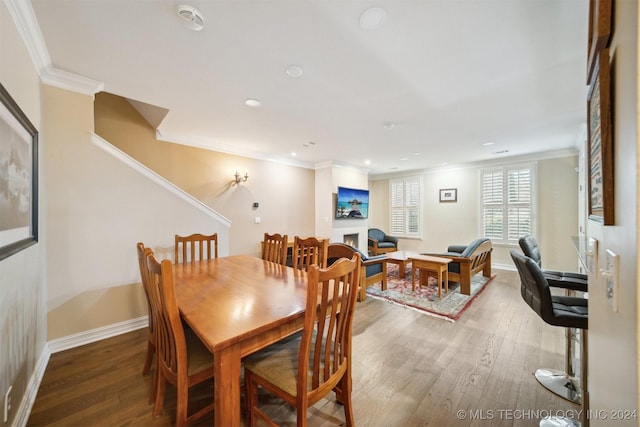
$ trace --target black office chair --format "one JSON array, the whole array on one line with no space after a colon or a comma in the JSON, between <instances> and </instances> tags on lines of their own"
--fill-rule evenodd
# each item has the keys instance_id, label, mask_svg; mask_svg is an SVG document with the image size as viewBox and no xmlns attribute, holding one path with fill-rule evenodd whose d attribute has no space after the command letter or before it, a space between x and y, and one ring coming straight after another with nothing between
<instances>
[{"instance_id":1,"label":"black office chair","mask_svg":"<svg viewBox=\"0 0 640 427\"><path fill-rule=\"evenodd\" d=\"M588 288L587 283L587 275L579 273L565 272L555 271L542 269L541 253L536 239L532 236L529 235L519 238L519 245L524 255L534 260L541 269L550 286L557 287L573 291L587 292Z\"/></svg>"},{"instance_id":2,"label":"black office chair","mask_svg":"<svg viewBox=\"0 0 640 427\"><path fill-rule=\"evenodd\" d=\"M538 369L535 373L536 379L545 387L565 399L582 404L582 414L586 413L588 408L587 375L588 362L587 357L588 302L588 300L580 297L551 295L550 284L535 260L512 250L511 255L521 279L521 294L524 301L548 324L568 328L576 328L582 330L580 355L581 359L581 374L579 383L575 378L564 375L557 375L558 371L546 369ZM588 421L585 416L582 426L587 425ZM549 371L556 374L549 376Z\"/></svg>"}]
</instances>

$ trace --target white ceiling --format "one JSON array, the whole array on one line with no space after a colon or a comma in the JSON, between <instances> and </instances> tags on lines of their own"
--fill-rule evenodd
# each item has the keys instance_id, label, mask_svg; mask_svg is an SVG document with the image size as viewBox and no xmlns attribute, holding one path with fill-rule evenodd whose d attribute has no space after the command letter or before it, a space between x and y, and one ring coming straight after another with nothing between
<instances>
[{"instance_id":1,"label":"white ceiling","mask_svg":"<svg viewBox=\"0 0 640 427\"><path fill-rule=\"evenodd\" d=\"M167 0L30 0L54 68L103 82L105 91L168 110L157 130L161 139L264 159L269 158L312 167L330 160L371 170L372 174L437 167L442 163L457 164L575 147L585 128L586 94L585 74L588 13L588 0L416 0L412 1L262 0L171 1ZM205 27L200 33L187 29L175 11L181 2L197 7L205 17ZM359 16L370 6L386 10L385 21L379 29L364 29L359 26ZM284 70L291 64L303 68L303 76L291 79ZM262 108L249 108L243 102L250 97L261 101Z\"/></svg>"}]
</instances>

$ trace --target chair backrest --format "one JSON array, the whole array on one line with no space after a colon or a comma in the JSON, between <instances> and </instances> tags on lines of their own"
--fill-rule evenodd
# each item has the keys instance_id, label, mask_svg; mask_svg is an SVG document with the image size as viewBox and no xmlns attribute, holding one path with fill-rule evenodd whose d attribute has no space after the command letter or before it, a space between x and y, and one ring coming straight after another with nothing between
<instances>
[{"instance_id":1,"label":"chair backrest","mask_svg":"<svg viewBox=\"0 0 640 427\"><path fill-rule=\"evenodd\" d=\"M301 270L306 270L311 265L315 265L325 269L327 260L328 240L324 239L320 240L314 237L302 238L295 236L293 250L293 268Z\"/></svg>"},{"instance_id":2,"label":"chair backrest","mask_svg":"<svg viewBox=\"0 0 640 427\"><path fill-rule=\"evenodd\" d=\"M329 243L327 250L327 266L331 265L340 258L344 258L351 259L355 253L360 254L362 260L363 258L362 253L357 249L350 245L343 243Z\"/></svg>"},{"instance_id":3,"label":"chair backrest","mask_svg":"<svg viewBox=\"0 0 640 427\"><path fill-rule=\"evenodd\" d=\"M175 235L175 263L181 262L184 263L193 261L218 258L218 242L217 233L210 235L205 235L197 233L187 236L183 236Z\"/></svg>"},{"instance_id":4,"label":"chair backrest","mask_svg":"<svg viewBox=\"0 0 640 427\"><path fill-rule=\"evenodd\" d=\"M378 241L383 241L385 237L385 232L379 229L375 228L371 228L369 229L368 230L368 237Z\"/></svg>"},{"instance_id":5,"label":"chair backrest","mask_svg":"<svg viewBox=\"0 0 640 427\"><path fill-rule=\"evenodd\" d=\"M352 324L359 283L360 265L361 261L358 253L350 259L340 259L325 270L313 264L307 271L308 282L306 311L298 361L297 396L311 393L324 385L328 386L327 391L331 390L337 382L344 374L350 361L351 351Z\"/></svg>"},{"instance_id":6,"label":"chair backrest","mask_svg":"<svg viewBox=\"0 0 640 427\"><path fill-rule=\"evenodd\" d=\"M166 258L160 264L153 254L149 254L146 258L149 272L151 305L157 321L156 328L157 345L156 350L158 361L169 372L187 378L187 369L188 365L187 358L186 340L178 308L173 279L172 262Z\"/></svg>"},{"instance_id":7,"label":"chair backrest","mask_svg":"<svg viewBox=\"0 0 640 427\"><path fill-rule=\"evenodd\" d=\"M285 265L287 260L287 253L288 235L272 234L264 233L264 238L262 244L262 259L280 264Z\"/></svg>"},{"instance_id":8,"label":"chair backrest","mask_svg":"<svg viewBox=\"0 0 640 427\"><path fill-rule=\"evenodd\" d=\"M137 250L140 272L143 289L144 290L148 305L148 325L149 333L153 335L155 330L155 323L151 306L150 293L150 284L149 273L146 258L148 254L153 254L152 249L144 246L143 242L138 242L136 246Z\"/></svg>"},{"instance_id":9,"label":"chair backrest","mask_svg":"<svg viewBox=\"0 0 640 427\"><path fill-rule=\"evenodd\" d=\"M542 266L541 259L541 255L539 247L536 240L533 236L530 235L519 238L519 245L523 253L528 257L534 260L540 267Z\"/></svg>"},{"instance_id":10,"label":"chair backrest","mask_svg":"<svg viewBox=\"0 0 640 427\"><path fill-rule=\"evenodd\" d=\"M485 252L491 249L492 245L490 239L486 238L480 238L471 242L461 253L460 257L471 258L475 251L476 253Z\"/></svg>"},{"instance_id":11,"label":"chair backrest","mask_svg":"<svg viewBox=\"0 0 640 427\"><path fill-rule=\"evenodd\" d=\"M521 294L524 301L547 323L554 324L554 320L553 305L549 285L540 268L534 260L512 249L510 253L519 274L521 282Z\"/></svg>"}]
</instances>

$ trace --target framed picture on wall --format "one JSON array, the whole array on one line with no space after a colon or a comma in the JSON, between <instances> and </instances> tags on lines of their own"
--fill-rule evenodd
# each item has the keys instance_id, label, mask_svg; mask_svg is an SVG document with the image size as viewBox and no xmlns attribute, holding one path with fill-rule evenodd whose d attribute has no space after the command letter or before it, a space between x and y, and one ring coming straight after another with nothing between
<instances>
[{"instance_id":1,"label":"framed picture on wall","mask_svg":"<svg viewBox=\"0 0 640 427\"><path fill-rule=\"evenodd\" d=\"M613 144L612 126L611 91L609 49L603 49L598 55L590 83L587 100L588 118L588 182L589 188L588 207L589 219L605 225L614 225Z\"/></svg>"},{"instance_id":2,"label":"framed picture on wall","mask_svg":"<svg viewBox=\"0 0 640 427\"><path fill-rule=\"evenodd\" d=\"M455 188L452 188L448 189L440 189L439 192L439 201L442 202L457 202L457 189Z\"/></svg>"},{"instance_id":3,"label":"framed picture on wall","mask_svg":"<svg viewBox=\"0 0 640 427\"><path fill-rule=\"evenodd\" d=\"M590 0L589 5L588 51L587 65L587 83L590 83L597 60L598 54L601 50L607 47L612 34L612 12L613 0Z\"/></svg>"},{"instance_id":4,"label":"framed picture on wall","mask_svg":"<svg viewBox=\"0 0 640 427\"><path fill-rule=\"evenodd\" d=\"M0 261L36 243L38 239L38 159L37 154L38 132L4 87L0 83Z\"/></svg>"}]
</instances>

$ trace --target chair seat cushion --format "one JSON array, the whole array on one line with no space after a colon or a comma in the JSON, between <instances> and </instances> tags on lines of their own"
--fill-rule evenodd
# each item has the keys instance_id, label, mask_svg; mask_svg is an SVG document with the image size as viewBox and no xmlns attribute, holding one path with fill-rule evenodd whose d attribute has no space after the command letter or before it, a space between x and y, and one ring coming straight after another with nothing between
<instances>
[{"instance_id":1,"label":"chair seat cushion","mask_svg":"<svg viewBox=\"0 0 640 427\"><path fill-rule=\"evenodd\" d=\"M394 243L386 241L379 241L378 243L378 247L381 248L395 248L396 246Z\"/></svg>"},{"instance_id":2,"label":"chair seat cushion","mask_svg":"<svg viewBox=\"0 0 640 427\"><path fill-rule=\"evenodd\" d=\"M584 329L588 329L588 300L583 298L559 296L551 296L553 308L554 325L558 326Z\"/></svg>"},{"instance_id":3,"label":"chair seat cushion","mask_svg":"<svg viewBox=\"0 0 640 427\"><path fill-rule=\"evenodd\" d=\"M298 332L289 337L279 341L266 348L255 353L243 359L244 369L253 372L292 396L297 396L297 371L299 354L302 332ZM311 390L311 382L309 380L307 389ZM310 355L311 360L313 356L313 350ZM312 376L311 371L308 376Z\"/></svg>"},{"instance_id":4,"label":"chair seat cushion","mask_svg":"<svg viewBox=\"0 0 640 427\"><path fill-rule=\"evenodd\" d=\"M588 283L587 276L576 273L569 273L554 271L543 270L543 274L551 287L555 287L584 292L588 292Z\"/></svg>"},{"instance_id":5,"label":"chair seat cushion","mask_svg":"<svg viewBox=\"0 0 640 427\"><path fill-rule=\"evenodd\" d=\"M211 369L211 374L213 377L213 355L205 346L192 329L185 329L185 338L187 346L188 368L188 375L192 375L206 369Z\"/></svg>"},{"instance_id":6,"label":"chair seat cushion","mask_svg":"<svg viewBox=\"0 0 640 427\"><path fill-rule=\"evenodd\" d=\"M382 263L377 263L375 264L367 265L365 268L366 277L370 277L376 274L378 274L382 272Z\"/></svg>"}]
</instances>

